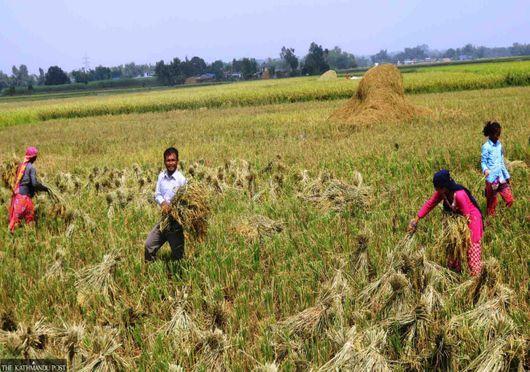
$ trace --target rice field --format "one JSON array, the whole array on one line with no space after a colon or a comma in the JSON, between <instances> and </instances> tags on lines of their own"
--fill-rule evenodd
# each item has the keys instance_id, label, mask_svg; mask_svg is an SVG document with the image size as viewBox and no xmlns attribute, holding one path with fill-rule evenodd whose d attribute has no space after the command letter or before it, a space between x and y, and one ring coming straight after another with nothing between
<instances>
[{"instance_id":1,"label":"rice field","mask_svg":"<svg viewBox=\"0 0 530 372\"><path fill-rule=\"evenodd\" d=\"M350 81L317 82L313 77L190 89L180 92L134 94L127 96L10 104L8 112L32 116L27 124L0 129L0 159L2 164L30 144L39 147L38 173L61 194L62 209L58 210L45 194L37 198L39 221L35 229L20 229L10 237L5 218L0 219L0 355L4 357L42 356L66 358L74 369L145 370L426 370L498 370L528 368L530 243L529 239L530 87L516 87L407 95L413 104L431 109L434 114L406 123L383 123L360 127L329 122L328 116L345 103L344 96L354 87ZM432 173L446 166L458 182L467 186L485 208L479 161L483 122L494 117L503 124L502 140L508 159L522 161L511 171L516 202L510 210L500 204L497 216L487 224L483 241L484 276L473 281L466 272L459 276L444 269L446 244L457 244L460 235L448 235L442 213L436 209L419 227L413 238L406 237L407 223L432 192ZM208 189L209 218L204 240L188 237L184 262L171 263L169 246L160 251L158 260L148 265L143 262L143 244L149 230L161 217L151 198L165 147L178 146L183 174ZM99 108L167 104L167 110L130 109L99 117ZM433 84L430 73L404 75L406 89L412 89L414 79L425 79L425 86ZM6 207L10 193L0 187L0 201ZM488 73L474 81L478 84L490 84ZM319 96L336 93L332 100L322 101Z\"/></svg>"},{"instance_id":2,"label":"rice field","mask_svg":"<svg viewBox=\"0 0 530 372\"><path fill-rule=\"evenodd\" d=\"M209 108L264 105L272 104L343 99L350 97L356 92L358 81L341 79L328 81L319 81L317 77L302 77L298 78L244 82L233 84L157 91L105 96L79 97L40 101L29 100L12 102L8 99L0 100L0 127L17 124L61 118L90 117L94 116ZM404 74L405 93L420 93L468 90L530 85L530 60L516 62L490 63L474 65L422 68L417 72Z\"/></svg>"}]
</instances>

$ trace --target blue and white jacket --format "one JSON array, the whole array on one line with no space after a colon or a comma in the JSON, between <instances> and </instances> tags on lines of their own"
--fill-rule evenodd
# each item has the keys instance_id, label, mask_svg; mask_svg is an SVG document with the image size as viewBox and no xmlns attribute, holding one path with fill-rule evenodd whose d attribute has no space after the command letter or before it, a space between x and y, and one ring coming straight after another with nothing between
<instances>
[{"instance_id":1,"label":"blue and white jacket","mask_svg":"<svg viewBox=\"0 0 530 372\"><path fill-rule=\"evenodd\" d=\"M482 145L482 149L481 164L483 174L487 170L489 170L489 174L486 178L486 181L492 183L497 181L498 182L503 183L511 177L505 165L504 160L504 151L500 140L495 143L488 139L488 141Z\"/></svg>"}]
</instances>

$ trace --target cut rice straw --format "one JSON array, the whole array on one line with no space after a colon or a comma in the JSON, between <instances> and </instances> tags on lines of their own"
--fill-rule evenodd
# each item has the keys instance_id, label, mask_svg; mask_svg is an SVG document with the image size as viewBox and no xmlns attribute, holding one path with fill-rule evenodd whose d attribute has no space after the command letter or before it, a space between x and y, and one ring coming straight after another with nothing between
<instances>
[{"instance_id":1,"label":"cut rice straw","mask_svg":"<svg viewBox=\"0 0 530 372\"><path fill-rule=\"evenodd\" d=\"M210 209L208 201L208 193L205 187L197 183L190 183L185 186L178 189L171 202L171 212L167 215L163 216L160 226L160 230L174 229L173 223L176 222L181 225L184 230L200 241L204 239L206 235L208 226L208 220L210 213Z\"/></svg>"}]
</instances>

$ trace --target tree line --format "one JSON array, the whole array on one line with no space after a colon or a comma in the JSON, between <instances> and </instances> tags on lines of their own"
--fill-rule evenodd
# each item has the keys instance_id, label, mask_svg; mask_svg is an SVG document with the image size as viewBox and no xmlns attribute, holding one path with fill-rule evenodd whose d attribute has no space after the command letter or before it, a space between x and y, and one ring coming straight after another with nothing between
<instances>
[{"instance_id":1,"label":"tree line","mask_svg":"<svg viewBox=\"0 0 530 372\"><path fill-rule=\"evenodd\" d=\"M93 69L82 69L74 70L68 73L58 66L50 66L46 72L41 68L38 69L38 74L29 74L27 66L22 63L19 67L13 65L10 76L0 71L0 90L9 87L24 87L31 90L33 86L58 85L74 83L87 83L93 81L128 78L132 78L154 73L154 66L147 64L142 64L138 65L133 62L128 64L111 67L98 66Z\"/></svg>"},{"instance_id":2,"label":"tree line","mask_svg":"<svg viewBox=\"0 0 530 372\"><path fill-rule=\"evenodd\" d=\"M381 50L369 58L372 63L403 63L410 60L421 61L429 59L440 59L447 58L453 60L469 60L487 58L494 58L530 55L530 44L513 43L511 47L495 47L475 46L471 44L467 44L460 48L451 48L442 51L436 50L431 50L428 45L424 44L415 47L407 48L400 52L390 53L385 49Z\"/></svg>"},{"instance_id":3,"label":"tree line","mask_svg":"<svg viewBox=\"0 0 530 372\"><path fill-rule=\"evenodd\" d=\"M262 77L266 72L271 76L281 77L320 74L332 68L337 69L344 69L356 67L357 63L352 53L343 52L338 46L329 51L313 41L309 47L308 53L302 58L296 56L294 48L282 47L278 59L270 58L260 63L254 58L235 59L226 63L220 60L208 64L200 57L182 60L175 58L170 62L158 61L155 67L155 74L160 83L166 85L174 85L184 83L187 78L205 75L205 79L218 81L229 80L248 80Z\"/></svg>"},{"instance_id":4,"label":"tree line","mask_svg":"<svg viewBox=\"0 0 530 372\"><path fill-rule=\"evenodd\" d=\"M330 69L340 70L361 67L367 67L377 63L404 63L411 60L418 61L447 58L454 60L530 55L530 44L515 43L509 47L497 47L491 48L469 44L459 48L440 51L431 49L425 44L407 48L398 52L388 52L386 48L371 56L356 56L336 46L330 50L312 41L306 54L301 57L297 56L294 48L282 46L278 58L270 58L259 62L254 58L247 57L226 62L219 60L209 63L197 56L183 59L175 58L167 63L162 60L153 65L131 63L112 67L98 66L93 69L78 69L67 73L58 66L50 66L46 72L39 67L39 74L29 74L27 67L23 64L18 67L13 66L10 76L0 71L0 89L8 87L25 87L31 90L34 85L53 85L68 84L72 82L81 83L114 79L130 78L154 75L160 84L170 86L184 83L188 78L196 78L200 81L248 80L262 77L265 73L272 77L282 77L320 74Z\"/></svg>"}]
</instances>

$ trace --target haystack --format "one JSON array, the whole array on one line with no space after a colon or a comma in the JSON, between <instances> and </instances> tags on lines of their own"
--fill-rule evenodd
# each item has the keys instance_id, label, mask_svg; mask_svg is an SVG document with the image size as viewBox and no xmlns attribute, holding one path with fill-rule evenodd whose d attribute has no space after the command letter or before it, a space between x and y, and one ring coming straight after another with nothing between
<instances>
[{"instance_id":1,"label":"haystack","mask_svg":"<svg viewBox=\"0 0 530 372\"><path fill-rule=\"evenodd\" d=\"M271 78L271 76L270 72L268 68L265 68L262 74L262 78L263 80L267 80Z\"/></svg>"},{"instance_id":2,"label":"haystack","mask_svg":"<svg viewBox=\"0 0 530 372\"><path fill-rule=\"evenodd\" d=\"M335 80L337 79L337 75L336 71L332 70L328 70L319 77L319 80L322 81Z\"/></svg>"},{"instance_id":3,"label":"haystack","mask_svg":"<svg viewBox=\"0 0 530 372\"><path fill-rule=\"evenodd\" d=\"M329 119L335 121L352 124L370 124L380 122L393 122L409 120L427 111L426 110L415 106L408 102L405 97L402 78L400 71L393 65L387 64L374 67L367 71L360 82L356 95L349 100L344 107L337 110L331 115Z\"/></svg>"}]
</instances>

